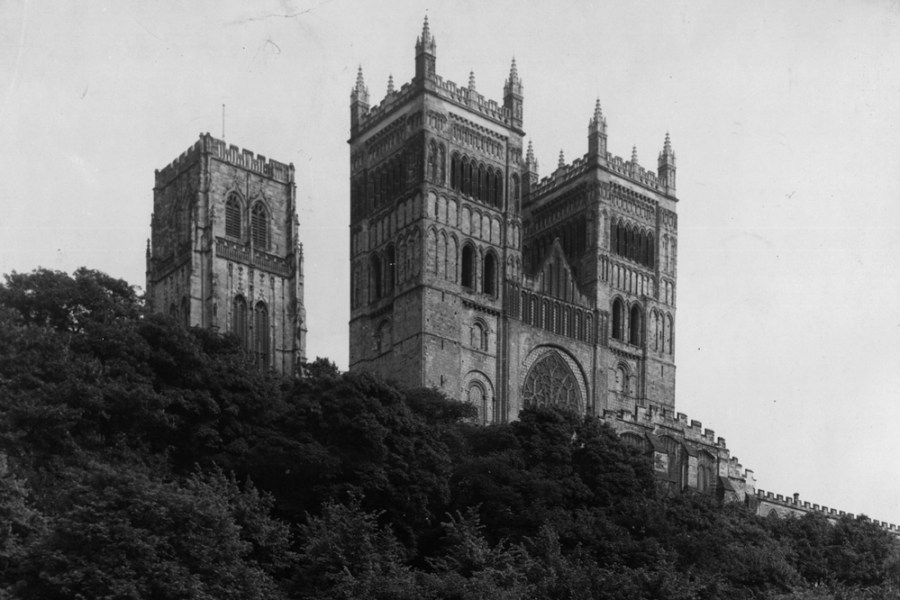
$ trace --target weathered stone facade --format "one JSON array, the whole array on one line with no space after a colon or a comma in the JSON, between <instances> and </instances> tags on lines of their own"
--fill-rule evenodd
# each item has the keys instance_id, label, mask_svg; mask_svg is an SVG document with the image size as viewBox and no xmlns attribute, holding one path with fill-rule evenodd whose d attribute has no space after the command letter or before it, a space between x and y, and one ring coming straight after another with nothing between
<instances>
[{"instance_id":1,"label":"weathered stone facade","mask_svg":"<svg viewBox=\"0 0 900 600\"><path fill-rule=\"evenodd\" d=\"M426 22L415 48L415 78L398 89L389 81L386 98L371 107L361 68L351 95L350 177L351 191L351 276L350 369L375 371L406 386L434 387L477 406L482 423L500 423L515 419L522 408L550 403L603 417L628 441L653 456L658 476L678 489L697 488L744 501L755 494L752 472L744 472L720 439L674 411L677 244L678 235L675 156L667 134L654 172L641 167L635 151L628 161L607 152L607 125L598 100L588 126L587 153L568 164L560 153L559 165L541 180L531 146L523 144L523 85L513 61L501 104L478 93L473 74L464 87L436 75L436 43Z\"/></svg>"},{"instance_id":2,"label":"weathered stone facade","mask_svg":"<svg viewBox=\"0 0 900 600\"><path fill-rule=\"evenodd\" d=\"M205 135L167 167L156 171L151 236L147 249L147 302L154 311L168 314L192 326L199 326L237 335L262 366L290 374L305 356L306 325L303 298L303 255L299 237L293 165L286 165Z\"/></svg>"}]
</instances>

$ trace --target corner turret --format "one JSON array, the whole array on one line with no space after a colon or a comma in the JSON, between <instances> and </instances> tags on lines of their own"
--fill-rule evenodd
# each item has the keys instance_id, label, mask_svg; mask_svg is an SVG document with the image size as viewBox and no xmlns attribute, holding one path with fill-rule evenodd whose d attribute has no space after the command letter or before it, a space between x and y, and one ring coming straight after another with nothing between
<instances>
[{"instance_id":1,"label":"corner turret","mask_svg":"<svg viewBox=\"0 0 900 600\"><path fill-rule=\"evenodd\" d=\"M508 110L513 127L521 130L523 123L523 85L518 76L515 58L513 58L511 65L510 74L504 85L504 107Z\"/></svg>"},{"instance_id":2,"label":"corner turret","mask_svg":"<svg viewBox=\"0 0 900 600\"><path fill-rule=\"evenodd\" d=\"M664 148L660 153L658 159L658 178L665 190L666 194L674 196L676 188L676 168L675 155L672 149L669 134L667 131L664 143Z\"/></svg>"},{"instance_id":3,"label":"corner turret","mask_svg":"<svg viewBox=\"0 0 900 600\"><path fill-rule=\"evenodd\" d=\"M415 82L421 83L428 79L433 79L436 74L436 42L429 29L428 18L426 14L424 21L422 34L417 40L415 48L416 52L415 57Z\"/></svg>"},{"instance_id":4,"label":"corner turret","mask_svg":"<svg viewBox=\"0 0 900 600\"><path fill-rule=\"evenodd\" d=\"M597 98L593 116L589 122L588 145L588 154L590 159L602 165L606 165L607 145L607 126L606 121L603 115L599 98Z\"/></svg>"},{"instance_id":5,"label":"corner turret","mask_svg":"<svg viewBox=\"0 0 900 600\"><path fill-rule=\"evenodd\" d=\"M351 135L355 136L358 132L360 123L363 117L369 111L369 93L364 81L362 67L359 66L356 83L350 94L351 102L350 106L351 112Z\"/></svg>"}]
</instances>

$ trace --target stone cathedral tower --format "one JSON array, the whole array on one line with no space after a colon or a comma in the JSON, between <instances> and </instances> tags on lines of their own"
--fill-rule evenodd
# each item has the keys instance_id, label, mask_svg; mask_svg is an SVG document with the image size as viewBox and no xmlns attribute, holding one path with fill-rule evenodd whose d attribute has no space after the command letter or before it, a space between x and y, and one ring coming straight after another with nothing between
<instances>
[{"instance_id":1,"label":"stone cathedral tower","mask_svg":"<svg viewBox=\"0 0 900 600\"><path fill-rule=\"evenodd\" d=\"M677 235L675 157L667 134L655 172L640 166L635 149L627 161L607 151L607 124L598 101L588 122L587 153L568 164L561 152L557 168L541 180L531 146L523 147L524 87L514 59L499 103L478 93L474 72L464 87L437 75L437 45L426 21L415 46L415 76L397 90L391 77L384 100L372 106L361 68L351 94L351 284L350 369L375 371L410 386L438 387L451 396L475 403L484 422L513 420L522 408L536 404L557 404L588 413L646 408L670 410L674 407L675 253Z\"/></svg>"},{"instance_id":2,"label":"stone cathedral tower","mask_svg":"<svg viewBox=\"0 0 900 600\"><path fill-rule=\"evenodd\" d=\"M202 134L196 143L168 166L156 171L151 236L147 250L147 298L151 309L181 319L185 325L204 327L237 335L262 367L290 374L305 357L306 326L303 299L303 257L296 211L296 191L293 165L287 165Z\"/></svg>"}]
</instances>

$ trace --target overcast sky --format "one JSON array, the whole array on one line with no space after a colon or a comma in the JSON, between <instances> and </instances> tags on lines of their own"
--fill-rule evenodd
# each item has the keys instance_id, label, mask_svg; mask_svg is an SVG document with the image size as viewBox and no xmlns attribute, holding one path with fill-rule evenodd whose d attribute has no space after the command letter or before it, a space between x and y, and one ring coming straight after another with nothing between
<instances>
[{"instance_id":1,"label":"overcast sky","mask_svg":"<svg viewBox=\"0 0 900 600\"><path fill-rule=\"evenodd\" d=\"M0 273L45 267L70 271L84 264L144 286L144 252L152 207L153 174L192 144L202 131L221 137L224 102L226 141L296 166L302 238L305 244L308 353L347 366L349 93L361 64L374 104L382 100L390 73L399 86L413 77L415 40L427 12L437 43L437 73L464 86L473 69L479 93L499 101L513 55L525 85L525 128L545 175L554 169L561 148L569 162L587 152L587 123L599 96L608 125L610 151L628 159L635 144L641 164L654 169L667 130L678 160L679 244L676 407L726 439L733 454L754 471L760 488L900 524L900 463L896 446L900 420L900 3L893 1L524 2L517 0L430 2L275 1L263 2L32 2L1 0L0 19Z\"/></svg>"}]
</instances>

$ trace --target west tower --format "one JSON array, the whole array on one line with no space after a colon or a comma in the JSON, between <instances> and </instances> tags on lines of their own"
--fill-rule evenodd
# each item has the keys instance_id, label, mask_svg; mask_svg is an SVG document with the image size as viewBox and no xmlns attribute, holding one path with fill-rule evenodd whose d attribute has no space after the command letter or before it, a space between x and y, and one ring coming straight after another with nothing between
<instances>
[{"instance_id":1,"label":"west tower","mask_svg":"<svg viewBox=\"0 0 900 600\"><path fill-rule=\"evenodd\" d=\"M198 141L164 169L156 170L151 235L147 249L147 300L153 310L179 319L186 325L204 327L237 335L262 367L290 374L305 357L306 326L303 299L303 257L296 211L296 191L293 167L201 134Z\"/></svg>"},{"instance_id":2,"label":"west tower","mask_svg":"<svg viewBox=\"0 0 900 600\"><path fill-rule=\"evenodd\" d=\"M467 389L487 422L495 418L497 392L495 384L503 360L504 346L500 341L507 266L519 262L522 138L522 86L513 65L504 104L485 98L476 88L474 73L462 87L437 75L437 44L426 21L415 46L415 76L397 90L390 79L384 100L370 108L361 69L351 95L351 281L350 368L377 371L410 386L435 386L454 396Z\"/></svg>"}]
</instances>

